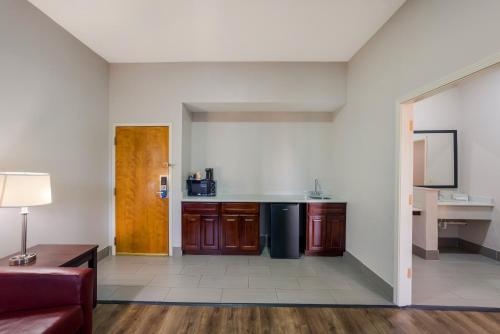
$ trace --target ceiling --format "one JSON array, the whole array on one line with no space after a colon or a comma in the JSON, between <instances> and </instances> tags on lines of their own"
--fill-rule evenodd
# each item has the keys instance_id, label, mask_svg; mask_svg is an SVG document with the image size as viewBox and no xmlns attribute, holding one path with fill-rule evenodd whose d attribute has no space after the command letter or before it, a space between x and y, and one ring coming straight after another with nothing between
<instances>
[{"instance_id":1,"label":"ceiling","mask_svg":"<svg viewBox=\"0 0 500 334\"><path fill-rule=\"evenodd\" d=\"M347 61L362 47L406 0L28 0L34 5L85 44L108 61L113 63L130 62L238 61Z\"/></svg>"}]
</instances>

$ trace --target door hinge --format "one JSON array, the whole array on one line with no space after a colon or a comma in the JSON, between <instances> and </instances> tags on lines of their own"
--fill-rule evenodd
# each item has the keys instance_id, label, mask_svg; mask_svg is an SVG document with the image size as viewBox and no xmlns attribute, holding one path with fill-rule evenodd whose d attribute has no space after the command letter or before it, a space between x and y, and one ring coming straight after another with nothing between
<instances>
[{"instance_id":1,"label":"door hinge","mask_svg":"<svg viewBox=\"0 0 500 334\"><path fill-rule=\"evenodd\" d=\"M114 140L114 144L116 147L117 143L117 139L115 135Z\"/></svg>"},{"instance_id":2,"label":"door hinge","mask_svg":"<svg viewBox=\"0 0 500 334\"><path fill-rule=\"evenodd\" d=\"M114 244L116 247L116 237L114 237Z\"/></svg>"},{"instance_id":3,"label":"door hinge","mask_svg":"<svg viewBox=\"0 0 500 334\"><path fill-rule=\"evenodd\" d=\"M116 187L114 187L113 190L113 195L116 196Z\"/></svg>"},{"instance_id":4,"label":"door hinge","mask_svg":"<svg viewBox=\"0 0 500 334\"><path fill-rule=\"evenodd\" d=\"M410 194L409 197L409 205L413 205L413 194Z\"/></svg>"},{"instance_id":5,"label":"door hinge","mask_svg":"<svg viewBox=\"0 0 500 334\"><path fill-rule=\"evenodd\" d=\"M411 279L412 277L412 270L411 268L407 268L407 275L406 275L408 279Z\"/></svg>"},{"instance_id":6,"label":"door hinge","mask_svg":"<svg viewBox=\"0 0 500 334\"><path fill-rule=\"evenodd\" d=\"M409 121L408 127L410 132L414 132L414 123L412 119L411 121Z\"/></svg>"}]
</instances>

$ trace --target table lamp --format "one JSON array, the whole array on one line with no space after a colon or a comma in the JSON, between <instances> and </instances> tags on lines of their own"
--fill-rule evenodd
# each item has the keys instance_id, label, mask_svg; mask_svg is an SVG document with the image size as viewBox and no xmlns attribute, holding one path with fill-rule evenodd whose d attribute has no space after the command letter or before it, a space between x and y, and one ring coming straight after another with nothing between
<instances>
[{"instance_id":1,"label":"table lamp","mask_svg":"<svg viewBox=\"0 0 500 334\"><path fill-rule=\"evenodd\" d=\"M21 208L22 221L21 254L12 257L8 260L10 265L24 265L36 261L36 253L26 253L27 233L27 223L28 207L38 206L50 204L52 200L51 196L50 175L45 173L22 173L0 172L0 207L11 208Z\"/></svg>"}]
</instances>

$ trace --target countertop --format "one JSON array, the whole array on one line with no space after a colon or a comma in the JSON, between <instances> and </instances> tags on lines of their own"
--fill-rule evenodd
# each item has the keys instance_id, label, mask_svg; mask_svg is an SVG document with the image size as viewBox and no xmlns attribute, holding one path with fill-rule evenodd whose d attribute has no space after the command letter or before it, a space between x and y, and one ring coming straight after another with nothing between
<instances>
[{"instance_id":1,"label":"countertop","mask_svg":"<svg viewBox=\"0 0 500 334\"><path fill-rule=\"evenodd\" d=\"M261 194L245 195L225 194L221 194L214 197L192 196L188 196L184 193L182 200L190 202L248 202L271 203L347 203L346 201L334 196L328 195L331 199L313 199L309 198L304 195L277 195Z\"/></svg>"},{"instance_id":2,"label":"countertop","mask_svg":"<svg viewBox=\"0 0 500 334\"><path fill-rule=\"evenodd\" d=\"M438 206L455 206L474 207L494 207L494 204L490 202L478 201L468 201L440 200L442 201L438 201Z\"/></svg>"}]
</instances>

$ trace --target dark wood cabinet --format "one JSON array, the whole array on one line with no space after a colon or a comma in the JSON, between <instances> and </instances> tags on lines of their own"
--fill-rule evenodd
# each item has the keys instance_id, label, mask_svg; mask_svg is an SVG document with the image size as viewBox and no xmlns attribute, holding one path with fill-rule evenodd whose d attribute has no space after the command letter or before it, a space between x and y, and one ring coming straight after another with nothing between
<instances>
[{"instance_id":1,"label":"dark wood cabinet","mask_svg":"<svg viewBox=\"0 0 500 334\"><path fill-rule=\"evenodd\" d=\"M201 250L218 250L219 248L218 235L219 237L219 217L214 215L202 215L200 218L201 238L200 247Z\"/></svg>"},{"instance_id":2,"label":"dark wood cabinet","mask_svg":"<svg viewBox=\"0 0 500 334\"><path fill-rule=\"evenodd\" d=\"M259 228L260 224L259 219L260 205L257 203L222 203L221 208L222 215L221 236L221 253L226 254L260 254L260 233Z\"/></svg>"},{"instance_id":3,"label":"dark wood cabinet","mask_svg":"<svg viewBox=\"0 0 500 334\"><path fill-rule=\"evenodd\" d=\"M182 210L182 249L185 254L217 254L219 251L219 207L218 203L183 203Z\"/></svg>"},{"instance_id":4,"label":"dark wood cabinet","mask_svg":"<svg viewBox=\"0 0 500 334\"><path fill-rule=\"evenodd\" d=\"M259 215L241 215L239 225L240 245L240 249L244 251L259 251Z\"/></svg>"},{"instance_id":5,"label":"dark wood cabinet","mask_svg":"<svg viewBox=\"0 0 500 334\"><path fill-rule=\"evenodd\" d=\"M308 249L314 251L320 251L325 248L326 230L326 221L325 216L308 216L308 229L307 233L309 237L308 238Z\"/></svg>"},{"instance_id":6,"label":"dark wood cabinet","mask_svg":"<svg viewBox=\"0 0 500 334\"><path fill-rule=\"evenodd\" d=\"M260 254L260 243L259 245L260 233L259 229L260 223L260 215L259 217L260 205L256 203L213 203L183 202L182 207L182 249L185 254Z\"/></svg>"},{"instance_id":7,"label":"dark wood cabinet","mask_svg":"<svg viewBox=\"0 0 500 334\"><path fill-rule=\"evenodd\" d=\"M182 225L182 234L183 244L182 246L184 251L196 251L200 250L200 228L201 216L198 214L184 214L182 220L183 218Z\"/></svg>"},{"instance_id":8,"label":"dark wood cabinet","mask_svg":"<svg viewBox=\"0 0 500 334\"><path fill-rule=\"evenodd\" d=\"M239 215L222 215L221 236L221 251L227 251L232 252L240 250L239 225Z\"/></svg>"},{"instance_id":9,"label":"dark wood cabinet","mask_svg":"<svg viewBox=\"0 0 500 334\"><path fill-rule=\"evenodd\" d=\"M346 228L346 203L309 203L307 209L306 245L306 255L342 256L345 250Z\"/></svg>"}]
</instances>

